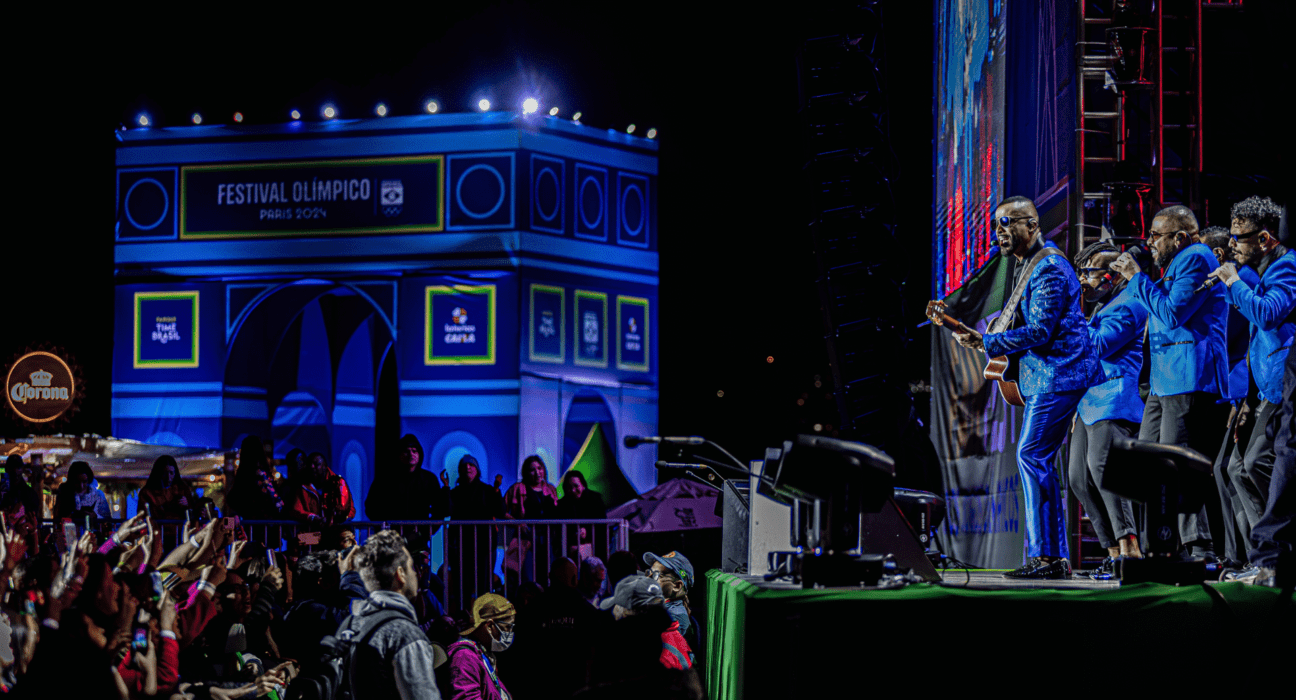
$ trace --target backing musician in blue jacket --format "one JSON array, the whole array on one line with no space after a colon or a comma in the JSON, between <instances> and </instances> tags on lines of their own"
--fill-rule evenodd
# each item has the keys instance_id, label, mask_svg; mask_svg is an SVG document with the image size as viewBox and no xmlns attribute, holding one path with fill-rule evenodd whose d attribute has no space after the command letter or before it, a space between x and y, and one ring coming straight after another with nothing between
<instances>
[{"instance_id":1,"label":"backing musician in blue jacket","mask_svg":"<svg viewBox=\"0 0 1296 700\"><path fill-rule=\"evenodd\" d=\"M1144 412L1144 404L1138 389L1143 360L1142 336L1148 317L1146 309L1136 300L1125 279L1110 272L1110 266L1121 254L1111 243L1101 242L1078 252L1075 261L1085 301L1093 305L1088 323L1089 333L1105 376L1105 382L1088 388L1079 404L1071 440L1068 472L1070 487L1082 504L1100 542L1109 555L1091 575L1095 578L1111 578L1117 557L1141 557L1137 526L1130 501L1100 487L1112 441L1116 437L1129 438L1136 434Z\"/></svg>"},{"instance_id":2,"label":"backing musician in blue jacket","mask_svg":"<svg viewBox=\"0 0 1296 700\"><path fill-rule=\"evenodd\" d=\"M1227 424L1229 405L1218 401L1228 392L1226 337L1228 304L1219 285L1198 291L1218 263L1207 246L1194 242L1199 229L1195 215L1185 206L1175 205L1159 211L1151 224L1148 241L1156 265L1165 270L1161 280L1154 283L1127 251L1111 267L1128 280L1131 292L1149 313L1150 388L1139 436L1141 440L1189 447L1205 455L1213 455L1218 449L1219 430ZM1209 497L1201 512L1179 515L1179 541L1192 555L1214 558L1211 530L1206 514L1207 508L1218 520L1218 497Z\"/></svg>"},{"instance_id":3,"label":"backing musician in blue jacket","mask_svg":"<svg viewBox=\"0 0 1296 700\"><path fill-rule=\"evenodd\" d=\"M1249 363L1260 402L1248 441L1235 445L1227 467L1227 495L1232 497L1225 507L1234 511L1245 542L1265 510L1275 458L1273 435L1277 432L1270 424L1280 416L1283 385L1283 366L1296 331L1296 251L1289 251L1275 236L1282 209L1267 198L1251 197L1235 205L1232 210L1231 247L1237 265L1255 268L1261 279L1254 286L1243 279L1234 263L1224 263L1210 275L1226 283L1226 297L1250 323Z\"/></svg>"},{"instance_id":4,"label":"backing musician in blue jacket","mask_svg":"<svg viewBox=\"0 0 1296 700\"><path fill-rule=\"evenodd\" d=\"M1222 561L1235 567L1245 560L1248 543L1242 533L1246 528L1246 520L1235 488L1228 478L1227 467L1237 441L1247 441L1251 428L1247 421L1250 412L1238 410L1245 407L1250 383L1250 373L1247 360L1248 346L1250 339L1250 324L1233 303L1229 306L1226 341L1229 371L1228 392L1221 398L1231 406L1227 429L1221 439L1221 445L1215 458L1213 469L1222 509L1221 525L1223 533L1212 531L1217 554L1223 554ZM1233 260L1230 229L1220 226L1210 226L1199 234L1198 241L1210 248L1220 265ZM1243 266L1237 269L1238 276L1253 289L1259 282L1259 276L1252 267ZM1223 551L1218 550L1223 540Z\"/></svg>"},{"instance_id":5,"label":"backing musician in blue jacket","mask_svg":"<svg viewBox=\"0 0 1296 700\"><path fill-rule=\"evenodd\" d=\"M1005 308L1002 313L1023 322L1019 325L1007 324L1008 329L983 335L973 331L954 334L957 341L965 347L984 350L989 357L1008 355L1017 358L1019 390L1026 401L1017 454L1024 498L1025 565L1004 575L1009 578L1070 578L1070 573L1060 478L1053 465L1076 408L1087 388L1104 380L1082 313L1080 284L1068 261L1055 249L1038 260L1028 275L1022 271L1045 250L1035 204L1025 197L1009 197L996 207L993 224L1001 255L1017 258L1019 277L1015 286L1026 285L1016 308Z\"/></svg>"}]
</instances>

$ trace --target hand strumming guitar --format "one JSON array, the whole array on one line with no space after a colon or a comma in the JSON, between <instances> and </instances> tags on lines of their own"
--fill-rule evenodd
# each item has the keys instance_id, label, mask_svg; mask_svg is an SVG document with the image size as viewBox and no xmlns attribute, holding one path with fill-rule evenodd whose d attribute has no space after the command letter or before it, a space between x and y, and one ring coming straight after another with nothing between
<instances>
[{"instance_id":1,"label":"hand strumming guitar","mask_svg":"<svg viewBox=\"0 0 1296 700\"><path fill-rule=\"evenodd\" d=\"M982 334L945 315L946 305L941 301L929 301L925 314L937 325L947 325L947 319L955 339L962 347L984 351L982 340Z\"/></svg>"},{"instance_id":2,"label":"hand strumming guitar","mask_svg":"<svg viewBox=\"0 0 1296 700\"><path fill-rule=\"evenodd\" d=\"M969 329L964 332L955 332L953 335L956 341L963 347L977 350L984 351L983 338L982 334L972 329Z\"/></svg>"}]
</instances>

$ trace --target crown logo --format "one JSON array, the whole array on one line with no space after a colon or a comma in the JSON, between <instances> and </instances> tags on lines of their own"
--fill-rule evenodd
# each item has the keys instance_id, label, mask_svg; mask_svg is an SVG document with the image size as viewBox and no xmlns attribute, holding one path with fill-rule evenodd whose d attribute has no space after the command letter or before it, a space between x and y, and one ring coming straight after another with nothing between
<instances>
[{"instance_id":1,"label":"crown logo","mask_svg":"<svg viewBox=\"0 0 1296 700\"><path fill-rule=\"evenodd\" d=\"M35 387L49 387L51 383L53 376L51 373L43 370L39 370L30 374L31 384Z\"/></svg>"}]
</instances>

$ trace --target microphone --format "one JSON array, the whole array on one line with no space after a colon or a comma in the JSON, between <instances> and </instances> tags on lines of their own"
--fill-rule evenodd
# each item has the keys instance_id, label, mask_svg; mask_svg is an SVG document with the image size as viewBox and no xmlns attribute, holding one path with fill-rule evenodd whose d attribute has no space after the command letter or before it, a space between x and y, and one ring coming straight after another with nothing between
<instances>
[{"instance_id":1,"label":"microphone","mask_svg":"<svg viewBox=\"0 0 1296 700\"><path fill-rule=\"evenodd\" d=\"M630 435L623 438L624 445L628 448L632 448L645 443L665 443L691 445L702 445L706 442L704 438L696 436L681 437L669 436L636 436Z\"/></svg>"},{"instance_id":2,"label":"microphone","mask_svg":"<svg viewBox=\"0 0 1296 700\"><path fill-rule=\"evenodd\" d=\"M684 470L703 469L709 469L706 465L699 464L679 463L668 462L660 460L655 463L655 468L660 469Z\"/></svg>"},{"instance_id":3,"label":"microphone","mask_svg":"<svg viewBox=\"0 0 1296 700\"><path fill-rule=\"evenodd\" d=\"M1209 278L1200 286L1194 290L1194 294L1201 292L1208 289L1212 287L1219 282L1220 278L1216 277Z\"/></svg>"}]
</instances>

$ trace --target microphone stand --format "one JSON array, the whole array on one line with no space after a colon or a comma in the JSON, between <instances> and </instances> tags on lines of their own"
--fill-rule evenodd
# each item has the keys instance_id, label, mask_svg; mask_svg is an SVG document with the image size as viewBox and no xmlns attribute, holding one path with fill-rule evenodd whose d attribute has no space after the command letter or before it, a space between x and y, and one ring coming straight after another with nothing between
<instances>
[{"instance_id":1,"label":"microphone stand","mask_svg":"<svg viewBox=\"0 0 1296 700\"><path fill-rule=\"evenodd\" d=\"M721 486L728 485L733 491L745 508L751 511L747 500L730 481L726 479L713 468L707 464L670 463L660 460L654 465L658 468L674 468L683 469L687 476L692 476L697 482L712 488L716 486L692 471L692 469L704 469L720 480Z\"/></svg>"}]
</instances>

